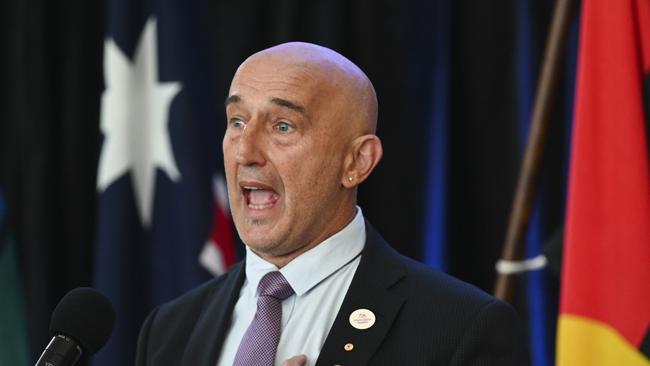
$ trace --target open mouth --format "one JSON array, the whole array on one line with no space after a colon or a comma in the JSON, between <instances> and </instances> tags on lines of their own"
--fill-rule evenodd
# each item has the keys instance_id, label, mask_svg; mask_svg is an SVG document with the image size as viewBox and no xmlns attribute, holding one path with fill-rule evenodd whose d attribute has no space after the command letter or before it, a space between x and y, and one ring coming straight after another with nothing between
<instances>
[{"instance_id":1,"label":"open mouth","mask_svg":"<svg viewBox=\"0 0 650 366\"><path fill-rule=\"evenodd\" d=\"M279 194L269 187L258 183L252 184L249 183L245 184L241 184L242 193L248 208L254 210L264 210L273 207L279 198Z\"/></svg>"}]
</instances>

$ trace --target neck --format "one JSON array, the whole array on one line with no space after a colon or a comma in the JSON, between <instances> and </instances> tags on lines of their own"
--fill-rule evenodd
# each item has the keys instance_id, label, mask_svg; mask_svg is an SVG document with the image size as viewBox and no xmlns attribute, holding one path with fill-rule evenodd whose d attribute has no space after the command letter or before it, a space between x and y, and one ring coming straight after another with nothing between
<instances>
[{"instance_id":1,"label":"neck","mask_svg":"<svg viewBox=\"0 0 650 366\"><path fill-rule=\"evenodd\" d=\"M279 269L285 266L297 257L315 247L327 239L340 231L352 222L356 215L357 210L355 204L345 216L341 216L346 218L340 221L340 223L334 226L328 231L324 232L313 240L309 244L302 246L291 252L279 255L271 255L257 251L251 247L251 249L254 253L266 261L273 264Z\"/></svg>"}]
</instances>

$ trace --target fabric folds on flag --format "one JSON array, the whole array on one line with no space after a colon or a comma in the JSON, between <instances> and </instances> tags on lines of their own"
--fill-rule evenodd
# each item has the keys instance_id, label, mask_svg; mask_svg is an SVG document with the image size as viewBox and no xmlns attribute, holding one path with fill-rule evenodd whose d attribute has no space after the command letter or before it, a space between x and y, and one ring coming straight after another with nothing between
<instances>
[{"instance_id":1,"label":"fabric folds on flag","mask_svg":"<svg viewBox=\"0 0 650 366\"><path fill-rule=\"evenodd\" d=\"M201 253L206 242L216 232L231 231L227 209L219 206L213 198L213 177L220 175L222 160L221 154L222 114L212 79L208 35L207 3L200 1L164 1L134 2L130 0L109 0L107 6L107 31L104 50L104 75L105 87L101 101L101 129L103 140L98 169L97 189L99 196L96 241L95 286L109 297L115 306L117 318L114 333L107 344L94 359L94 365L125 365L134 363L138 331L145 317L155 306L178 296L209 278L211 273L201 265ZM216 211L220 218L215 227L213 220ZM232 240L219 244L232 247ZM232 238L232 233L221 233L225 238Z\"/></svg>"},{"instance_id":2,"label":"fabric folds on flag","mask_svg":"<svg viewBox=\"0 0 650 366\"><path fill-rule=\"evenodd\" d=\"M593 0L582 2L582 13L574 130L569 184L564 259L558 334L557 365L562 366L585 365L609 365L650 366L650 164L648 145L648 74L650 70L650 0Z\"/></svg>"},{"instance_id":3,"label":"fabric folds on flag","mask_svg":"<svg viewBox=\"0 0 650 366\"><path fill-rule=\"evenodd\" d=\"M224 230L224 228L232 227L231 222L225 177L218 173L213 180L214 206L214 218L211 233L200 254L200 262L206 270L216 276L225 272L231 266L235 263L236 257L233 235L232 230Z\"/></svg>"}]
</instances>

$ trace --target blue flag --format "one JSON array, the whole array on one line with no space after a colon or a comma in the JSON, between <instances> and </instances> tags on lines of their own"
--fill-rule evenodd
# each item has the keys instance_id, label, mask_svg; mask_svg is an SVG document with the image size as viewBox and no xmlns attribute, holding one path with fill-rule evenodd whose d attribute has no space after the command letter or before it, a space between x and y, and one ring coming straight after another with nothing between
<instances>
[{"instance_id":1,"label":"blue flag","mask_svg":"<svg viewBox=\"0 0 650 366\"><path fill-rule=\"evenodd\" d=\"M157 305L181 294L223 269L214 239L214 231L231 230L229 222L224 219L223 194L216 194L223 191L221 144L223 112L215 92L211 70L205 2L189 1L155 1L109 0L107 8L107 32L104 42L104 89L101 100L101 131L103 139L97 177L98 207L96 243L95 286L110 298L116 309L117 317L115 330L109 342L93 359L95 365L133 365L139 328L147 314ZM215 209L219 214L221 227L213 228ZM232 242L217 244L232 246Z\"/></svg>"}]
</instances>

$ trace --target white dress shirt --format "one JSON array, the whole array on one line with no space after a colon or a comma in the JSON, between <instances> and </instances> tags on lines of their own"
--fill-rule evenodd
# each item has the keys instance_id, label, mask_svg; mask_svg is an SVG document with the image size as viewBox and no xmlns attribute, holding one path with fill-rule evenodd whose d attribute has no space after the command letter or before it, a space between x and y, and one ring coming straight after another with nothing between
<instances>
[{"instance_id":1,"label":"white dress shirt","mask_svg":"<svg viewBox=\"0 0 650 366\"><path fill-rule=\"evenodd\" d=\"M276 365L281 365L286 359L301 354L307 355L307 366L315 365L317 359L344 299L360 260L360 255L366 241L365 223L361 210L358 206L355 218L343 229L313 248L297 257L280 270L296 293L282 302L282 331L276 355ZM224 342L221 354L218 360L217 366L232 366L240 341L254 317L257 307L257 289L259 281L266 273L277 270L276 266L264 260L246 247L246 278L240 292L240 296L234 308L231 325Z\"/></svg>"}]
</instances>

